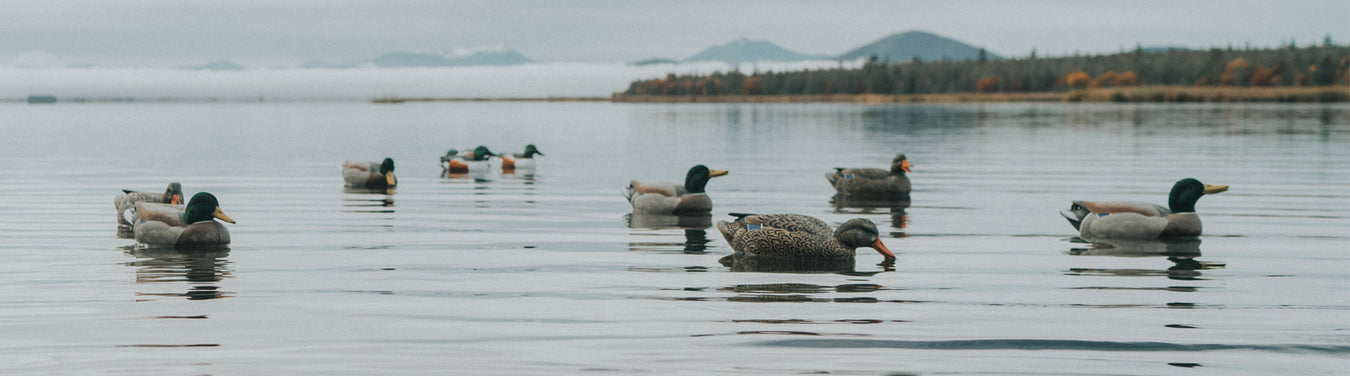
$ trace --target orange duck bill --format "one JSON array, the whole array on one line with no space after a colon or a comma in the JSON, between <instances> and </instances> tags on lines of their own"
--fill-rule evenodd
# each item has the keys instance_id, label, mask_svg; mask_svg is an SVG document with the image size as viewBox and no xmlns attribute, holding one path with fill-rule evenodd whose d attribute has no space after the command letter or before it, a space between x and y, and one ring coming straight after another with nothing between
<instances>
[{"instance_id":1,"label":"orange duck bill","mask_svg":"<svg viewBox=\"0 0 1350 376\"><path fill-rule=\"evenodd\" d=\"M896 258L895 254L888 249L882 242L879 236L870 246L887 259L894 259Z\"/></svg>"}]
</instances>

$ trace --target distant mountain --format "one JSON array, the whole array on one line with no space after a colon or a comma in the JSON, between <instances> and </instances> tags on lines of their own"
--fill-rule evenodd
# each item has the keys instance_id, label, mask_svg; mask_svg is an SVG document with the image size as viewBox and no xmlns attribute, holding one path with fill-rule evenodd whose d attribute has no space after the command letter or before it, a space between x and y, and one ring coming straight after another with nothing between
<instances>
[{"instance_id":1,"label":"distant mountain","mask_svg":"<svg viewBox=\"0 0 1350 376\"><path fill-rule=\"evenodd\" d=\"M679 62L671 59L663 58L651 58L630 63L631 65L640 66L652 65L661 64L674 64Z\"/></svg>"},{"instance_id":2,"label":"distant mountain","mask_svg":"<svg viewBox=\"0 0 1350 376\"><path fill-rule=\"evenodd\" d=\"M184 66L177 67L178 69L193 70L224 71L236 71L245 70L245 68L229 61L221 60L200 65Z\"/></svg>"},{"instance_id":3,"label":"distant mountain","mask_svg":"<svg viewBox=\"0 0 1350 376\"><path fill-rule=\"evenodd\" d=\"M725 44L713 46L697 54L682 60L686 62L703 61L719 61L731 64L762 62L778 62L816 60L829 59L829 57L803 54L788 50L766 41L755 41L744 38L740 38Z\"/></svg>"},{"instance_id":4,"label":"distant mountain","mask_svg":"<svg viewBox=\"0 0 1350 376\"><path fill-rule=\"evenodd\" d=\"M462 49L447 53L423 53L401 52L386 54L374 59L370 62L379 67L442 67L491 65L495 66L527 64L534 61L511 49L503 47L475 49Z\"/></svg>"},{"instance_id":5,"label":"distant mountain","mask_svg":"<svg viewBox=\"0 0 1350 376\"><path fill-rule=\"evenodd\" d=\"M911 61L915 56L924 61L936 61L945 59L954 61L979 59L979 48L967 44L934 34L920 31L910 31L891 35L843 54L837 59L842 60L851 60L864 59L874 55L881 59L893 62ZM986 53L986 58L992 60L1003 59L991 53Z\"/></svg>"}]
</instances>

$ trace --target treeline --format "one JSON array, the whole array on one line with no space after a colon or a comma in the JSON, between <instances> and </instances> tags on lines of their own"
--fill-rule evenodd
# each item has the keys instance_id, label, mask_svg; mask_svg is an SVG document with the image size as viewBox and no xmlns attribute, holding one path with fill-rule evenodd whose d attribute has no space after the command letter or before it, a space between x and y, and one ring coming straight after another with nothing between
<instances>
[{"instance_id":1,"label":"treeline","mask_svg":"<svg viewBox=\"0 0 1350 376\"><path fill-rule=\"evenodd\" d=\"M624 95L775 95L1005 93L1068 91L1076 89L1148 85L1219 86L1241 87L1350 85L1350 46L1333 45L1329 40L1322 45L1260 49L1215 48L1208 50L1170 50L1153 52L1137 48L1131 52L1101 55L1037 58L1034 52L1027 58L1000 60L943 61L928 62L915 59L901 64L872 58L859 68L839 68L786 72L718 72L708 75L668 75L664 78L632 82Z\"/></svg>"}]
</instances>

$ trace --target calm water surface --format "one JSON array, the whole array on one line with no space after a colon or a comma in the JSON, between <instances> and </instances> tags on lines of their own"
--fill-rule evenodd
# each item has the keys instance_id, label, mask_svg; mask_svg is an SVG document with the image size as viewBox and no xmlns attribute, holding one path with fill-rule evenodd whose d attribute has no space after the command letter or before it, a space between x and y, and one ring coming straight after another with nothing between
<instances>
[{"instance_id":1,"label":"calm water surface","mask_svg":"<svg viewBox=\"0 0 1350 376\"><path fill-rule=\"evenodd\" d=\"M452 103L377 105L357 103L181 104L0 104L0 258L0 373L7 374L918 374L1342 374L1350 363L1350 109L1343 105L1077 105L1047 104L916 106L794 105L631 105L600 103ZM732 251L710 223L731 212L802 213L836 224L857 216L876 221L899 260L892 266L865 248L853 263L826 270L728 268L717 262ZM1076 232L1056 213L1074 199L1165 201L1171 183L1186 176L1232 188L1198 202L1206 233L1199 244L1146 243L1111 249L1070 241ZM227 252L193 253L131 248L133 241L116 238L112 198L125 188L160 192L168 181L181 181L187 193L212 191L238 224L229 226L234 242ZM689 222L633 216L620 191L631 179L679 181L694 163L731 171L708 184L715 215ZM903 151L915 165L913 202L906 208L835 207L824 174L836 167L882 167ZM534 173L442 177L436 159L448 149L486 145L498 152L517 152L534 142L545 154ZM400 184L394 194L345 192L338 168L344 159L377 160L394 157Z\"/></svg>"}]
</instances>

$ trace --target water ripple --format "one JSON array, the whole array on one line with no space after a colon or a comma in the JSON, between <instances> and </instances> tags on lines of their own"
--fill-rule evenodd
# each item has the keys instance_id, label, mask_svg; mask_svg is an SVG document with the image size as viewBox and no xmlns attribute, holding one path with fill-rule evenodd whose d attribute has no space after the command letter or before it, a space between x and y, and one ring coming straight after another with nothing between
<instances>
[{"instance_id":1,"label":"water ripple","mask_svg":"<svg viewBox=\"0 0 1350 376\"><path fill-rule=\"evenodd\" d=\"M788 340L768 341L755 343L759 346L782 347L839 348L878 348L936 350L1061 350L1086 351L1186 352L1240 350L1249 350L1285 353L1303 353L1337 355L1350 354L1350 346L1342 345L1296 344L1184 344L1164 342L1129 342L1043 339L993 339L938 341L918 341L855 339L794 339Z\"/></svg>"}]
</instances>

